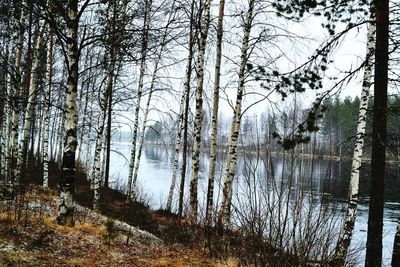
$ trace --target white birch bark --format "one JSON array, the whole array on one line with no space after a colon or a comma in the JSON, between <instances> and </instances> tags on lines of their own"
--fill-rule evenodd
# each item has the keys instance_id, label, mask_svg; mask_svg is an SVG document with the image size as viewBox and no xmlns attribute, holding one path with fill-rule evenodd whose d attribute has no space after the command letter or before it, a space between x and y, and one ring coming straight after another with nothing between
<instances>
[{"instance_id":1,"label":"white birch bark","mask_svg":"<svg viewBox=\"0 0 400 267\"><path fill-rule=\"evenodd\" d=\"M210 23L210 12L211 0L207 0L204 7L204 24L202 29L199 47L199 53L197 61L197 75L196 98L196 106L194 126L194 139L192 161L191 171L190 192L190 204L189 215L191 223L197 223L198 203L198 178L200 162L201 136L201 118L203 102L203 90L204 76L205 54L206 47L209 27Z\"/></svg>"},{"instance_id":2,"label":"white birch bark","mask_svg":"<svg viewBox=\"0 0 400 267\"><path fill-rule=\"evenodd\" d=\"M359 175L361 164L365 138L366 118L368 104L369 90L370 92L373 64L374 60L373 55L375 47L374 35L375 35L376 28L374 24L370 24L369 27L367 37L367 44L366 65L364 71L363 82L360 103L355 146L353 155L349 191L349 199L347 212L343 228L336 247L333 260L337 266L344 265L348 248L350 244L354 228L355 221L358 202L359 186Z\"/></svg>"},{"instance_id":3,"label":"white birch bark","mask_svg":"<svg viewBox=\"0 0 400 267\"><path fill-rule=\"evenodd\" d=\"M400 266L400 219L399 219L397 224L396 231L393 248L392 259L391 264L393 267L398 266Z\"/></svg>"},{"instance_id":4,"label":"white birch bark","mask_svg":"<svg viewBox=\"0 0 400 267\"><path fill-rule=\"evenodd\" d=\"M11 157L11 162L10 166L11 172L11 178L12 182L14 182L17 170L16 162L17 158L18 150L18 136L19 132L18 129L19 125L20 107L19 99L20 97L20 89L19 91L21 75L20 70L22 60L22 56L24 39L25 28L26 12L25 8L21 8L21 14L19 24L18 40L17 45L17 51L15 64L14 69L16 80L14 81L13 92L12 109L13 107L11 126L11 139L10 143ZM28 1L24 0L21 6L26 6L27 2Z\"/></svg>"},{"instance_id":5,"label":"white birch bark","mask_svg":"<svg viewBox=\"0 0 400 267\"><path fill-rule=\"evenodd\" d=\"M48 52L47 67L46 73L47 77L47 85L45 91L43 122L43 139L42 137L43 142L42 146L43 164L43 188L48 189L49 173L49 134L50 116L49 118L51 103L52 80L53 70L53 50L54 40L53 35L51 29L49 32L49 37L47 49Z\"/></svg>"},{"instance_id":6,"label":"white birch bark","mask_svg":"<svg viewBox=\"0 0 400 267\"><path fill-rule=\"evenodd\" d=\"M64 111L61 110L59 114L59 125L58 129L57 140L56 144L58 144L58 147L56 151L56 155L55 157L57 164L61 167L62 167L63 149L63 141L65 138L65 134L64 136L65 130L65 125L66 117Z\"/></svg>"},{"instance_id":7,"label":"white birch bark","mask_svg":"<svg viewBox=\"0 0 400 267\"><path fill-rule=\"evenodd\" d=\"M173 173L171 181L171 185L169 191L166 208L169 211L171 211L172 204L174 191L176 183L176 179L178 171L180 154L181 138L184 126L183 120L185 103L185 92L184 92L181 98L179 116L179 120L178 131L175 146L174 160L173 167Z\"/></svg>"},{"instance_id":8,"label":"white birch bark","mask_svg":"<svg viewBox=\"0 0 400 267\"><path fill-rule=\"evenodd\" d=\"M103 140L105 140L102 146L102 153L103 151L102 159L101 170L99 178L99 183L100 187L103 187L104 183L105 172L106 166L106 161L107 155L106 157L107 151L107 144L106 133L104 133Z\"/></svg>"},{"instance_id":9,"label":"white birch bark","mask_svg":"<svg viewBox=\"0 0 400 267\"><path fill-rule=\"evenodd\" d=\"M146 66L146 61L148 45L148 34L151 8L152 4L152 0L146 0L146 9L144 17L142 39L141 58L139 78L139 82L137 94L137 100L135 108L135 118L132 137L131 151L129 169L128 183L127 194L127 202L134 200L135 189L135 185L133 182L133 173L135 164L136 156L136 146L139 124L139 115L141 103L142 93L143 95L144 78Z\"/></svg>"},{"instance_id":10,"label":"white birch bark","mask_svg":"<svg viewBox=\"0 0 400 267\"><path fill-rule=\"evenodd\" d=\"M58 206L57 222L62 225L73 226L74 224L74 211L73 194L75 187L75 154L77 146L77 118L78 114L77 105L77 93L79 69L78 28L78 0L69 0L67 6L66 14L67 34L67 48L68 76L67 85L67 90L65 106L66 111L65 122L65 139L63 155L62 176L60 180L60 196Z\"/></svg>"},{"instance_id":11,"label":"white birch bark","mask_svg":"<svg viewBox=\"0 0 400 267\"><path fill-rule=\"evenodd\" d=\"M82 147L84 134L84 129L86 128L88 119L88 112L87 112L89 101L89 92L91 79L92 73L92 68L90 68L88 74L88 78L86 82L82 82L81 86L86 88L85 93L85 102L83 112L82 124L80 134L79 146L78 151L77 159L81 160ZM90 60L86 59L84 68L85 70L88 66L92 66L92 62L93 56L91 56L88 50L86 58L87 57L89 57L89 59ZM81 99L83 98L82 96Z\"/></svg>"},{"instance_id":12,"label":"white birch bark","mask_svg":"<svg viewBox=\"0 0 400 267\"><path fill-rule=\"evenodd\" d=\"M182 162L180 182L179 190L178 211L178 218L181 218L183 210L183 206L185 183L186 173L188 142L188 116L189 112L190 90L190 84L192 72L192 64L194 52L194 9L196 0L191 0L190 17L190 27L189 36L188 55L186 68L185 73L184 88L185 102L183 122L183 129L182 137L183 141L182 148Z\"/></svg>"},{"instance_id":13,"label":"white birch bark","mask_svg":"<svg viewBox=\"0 0 400 267\"><path fill-rule=\"evenodd\" d=\"M2 127L1 132L2 130L1 143L1 154L2 152L1 159L1 176L3 177L7 177L7 167L8 161L7 163L8 145L8 122L7 124L8 117L7 115L9 107L8 106L7 101L8 96L6 94L5 98L6 96L5 104L3 110L3 118Z\"/></svg>"},{"instance_id":14,"label":"white birch bark","mask_svg":"<svg viewBox=\"0 0 400 267\"><path fill-rule=\"evenodd\" d=\"M87 170L91 169L90 168L91 162L90 158L92 145L91 142L92 124L90 121L89 125L87 137L86 149L85 156L85 165ZM92 118L93 116L93 108L91 105L89 118ZM91 179L89 178L90 176L88 175L88 180L90 181Z\"/></svg>"},{"instance_id":15,"label":"white birch bark","mask_svg":"<svg viewBox=\"0 0 400 267\"><path fill-rule=\"evenodd\" d=\"M44 34L45 24L44 20L40 20L39 24L39 34L36 41L33 55L29 86L27 107L26 107L24 119L23 129L18 151L17 166L16 174L14 184L17 189L21 184L21 176L22 172L25 167L26 155L29 142L29 136L31 128L31 124L33 119L34 113L34 107L36 99L37 93L37 70L39 65L39 61L40 51L44 43Z\"/></svg>"},{"instance_id":16,"label":"white birch bark","mask_svg":"<svg viewBox=\"0 0 400 267\"><path fill-rule=\"evenodd\" d=\"M2 160L1 167L1 175L6 178L8 178L9 153L9 122L10 118L9 113L10 113L9 98L8 81L10 81L7 74L7 84L5 89L6 91L6 96L4 107L4 115L2 127L2 151L1 162Z\"/></svg>"},{"instance_id":17,"label":"white birch bark","mask_svg":"<svg viewBox=\"0 0 400 267\"><path fill-rule=\"evenodd\" d=\"M1 162L2 160L1 167L1 174L4 178L8 179L9 152L9 143L10 137L9 139L10 111L10 107L9 103L10 99L10 93L11 75L9 72L6 76L6 81L4 87L4 94L5 96L3 112L2 135L2 149ZM8 43L5 50L6 56L6 60L5 64L8 64L10 57L9 58L10 48Z\"/></svg>"},{"instance_id":18,"label":"white birch bark","mask_svg":"<svg viewBox=\"0 0 400 267\"><path fill-rule=\"evenodd\" d=\"M218 125L219 98L220 82L222 51L223 24L224 11L225 5L225 0L220 0L219 7L217 30L216 58L215 69L215 76L213 96L212 124L211 142L210 153L210 159L209 176L207 193L206 216L206 221L207 225L211 224L212 217L213 203L214 184L215 176L215 171L217 156L217 147Z\"/></svg>"},{"instance_id":19,"label":"white birch bark","mask_svg":"<svg viewBox=\"0 0 400 267\"><path fill-rule=\"evenodd\" d=\"M133 185L135 185L137 180L139 169L142 152L145 136L146 125L148 121L148 116L150 109L150 105L153 93L154 93L154 88L160 63L162 59L163 54L166 43L166 39L168 35L169 29L170 24L171 20L175 13L171 12L169 16L167 24L165 27L164 33L161 42L161 46L154 67L151 81L149 91L149 93L144 114L143 125L141 131L140 143L139 143L137 159L136 160L133 181ZM171 10L174 10L175 6L175 1L173 1L171 6Z\"/></svg>"},{"instance_id":20,"label":"white birch bark","mask_svg":"<svg viewBox=\"0 0 400 267\"><path fill-rule=\"evenodd\" d=\"M94 210L98 210L100 201L100 193L101 171L101 152L103 145L103 134L104 130L105 120L107 109L107 87L112 86L113 74L113 70L108 74L107 81L107 85L103 87L101 91L100 102L101 109L100 113L100 117L98 122L96 142L95 149L94 160L92 174L92 180L94 192L93 207Z\"/></svg>"},{"instance_id":21,"label":"white birch bark","mask_svg":"<svg viewBox=\"0 0 400 267\"><path fill-rule=\"evenodd\" d=\"M251 0L249 3L249 8L246 15L246 19L244 27L244 33L241 51L241 59L239 73L239 82L235 106L234 115L231 126L231 133L228 153L227 164L224 174L223 198L218 217L218 223L222 226L227 227L229 223L231 212L232 193L233 187L233 182L237 161L237 151L238 139L240 130L241 116L242 101L244 89L246 64L248 57L249 40L252 23L255 0Z\"/></svg>"}]
</instances>

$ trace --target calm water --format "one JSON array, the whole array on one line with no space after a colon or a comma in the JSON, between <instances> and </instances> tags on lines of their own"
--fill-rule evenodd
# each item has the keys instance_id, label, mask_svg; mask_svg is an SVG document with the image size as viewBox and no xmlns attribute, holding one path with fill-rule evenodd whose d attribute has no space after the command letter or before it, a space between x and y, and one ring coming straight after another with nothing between
<instances>
[{"instance_id":1,"label":"calm water","mask_svg":"<svg viewBox=\"0 0 400 267\"><path fill-rule=\"evenodd\" d=\"M273 177L279 177L279 187L292 186L300 186L308 192L333 198L341 206L347 195L351 162L344 162L321 160L297 160L292 162L281 158L275 158L266 166L265 162L252 155L239 155L237 173L238 177L235 181L234 188L239 192L236 196L236 203L243 202L249 185L259 184L255 182L251 182L245 177L254 177L254 179L263 179L272 175L269 170L273 169ZM173 149L162 147L147 146L144 150L141 161L138 179L139 186L146 197L150 197L150 204L152 208L157 209L165 206L171 181L173 164ZM384 215L384 245L383 254L385 266L389 266L397 220L400 215L400 196L399 192L400 184L400 169L398 165L389 167L385 192L386 201ZM353 247L364 247L366 242L367 220L368 216L369 168L363 167L360 176L360 190L361 200L358 208L354 236L352 243ZM112 149L122 154L112 153L111 178L114 187L123 188L127 184L128 170L128 162L130 147L130 143L115 143ZM207 186L209 156L204 152L201 156L201 162L199 180L199 191L200 209L203 210ZM216 186L214 194L217 204L221 199L221 192L220 188L224 164L224 153L219 153L218 157ZM187 169L186 192L187 197L190 175ZM360 255L361 264L366 253L362 251ZM289 177L294 177L296 181L289 184ZM173 200L176 201L177 191ZM297 177L303 177L300 182ZM179 179L176 180L178 187ZM244 199L240 195L245 195Z\"/></svg>"}]
</instances>

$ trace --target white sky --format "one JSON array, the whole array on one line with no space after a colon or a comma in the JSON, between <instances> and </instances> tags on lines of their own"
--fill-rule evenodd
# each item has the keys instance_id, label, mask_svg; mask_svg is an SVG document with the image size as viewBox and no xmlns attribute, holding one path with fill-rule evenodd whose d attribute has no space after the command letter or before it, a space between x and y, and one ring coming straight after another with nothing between
<instances>
[{"instance_id":1,"label":"white sky","mask_svg":"<svg viewBox=\"0 0 400 267\"><path fill-rule=\"evenodd\" d=\"M254 54L249 61L263 65L268 63L263 57L265 53L277 56L278 47L287 54L287 59L280 60L277 64L280 69L291 69L306 60L318 45L327 35L327 31L320 26L322 22L320 18L311 17L301 23L289 23L282 19L273 23L289 30L294 34L308 38L309 40L300 39L295 42L290 42L284 39L279 40L273 45L262 45L253 51ZM222 71L221 88L227 88L221 93L220 108L226 118L231 118L232 110L227 101L234 103L236 96L238 66L234 64L239 62L242 31L239 18L233 16L237 11L238 7L227 3L224 22L224 35ZM358 66L365 56L366 44L366 29L364 25L364 28L354 29L342 41L340 47L335 53L333 59L334 63L330 65L326 74L331 77L340 77L341 73L349 70ZM153 106L162 111L174 110L179 113L179 102L183 86L183 79L186 62L184 59L181 63L168 69L168 73L161 75L175 77L168 80L173 89L180 92L171 94L163 93L156 96L153 101ZM206 56L205 95L210 101L204 101L204 108L211 110L211 101L214 78L215 45L214 30L215 26L210 28L210 34ZM354 97L361 94L361 73L342 90L341 97L349 96ZM266 110L270 105L268 100L254 106L248 111L248 115L259 114ZM313 101L317 92L313 91L298 95L305 108ZM258 92L267 93L261 87L259 82L254 82L246 85L246 92ZM253 96L246 96L244 102L245 107L260 98ZM213 24L215 25L218 5L216 1L212 8ZM152 111L149 116L153 120L159 120L160 112ZM259 22L268 22L268 14L262 14L258 16ZM186 49L180 49L177 56L182 59L187 57ZM324 79L324 89L330 87L334 81ZM252 37L256 37L259 30L258 26L252 29ZM270 100L280 102L279 98L273 96ZM128 126L123 126L122 130L130 131ZM145 97L142 101L142 108L147 101ZM195 91L195 81L192 85L192 92ZM129 123L126 119L120 118L124 122ZM194 98L191 105L194 110ZM131 112L127 117L133 117ZM150 65L149 70L153 70Z\"/></svg>"}]
</instances>

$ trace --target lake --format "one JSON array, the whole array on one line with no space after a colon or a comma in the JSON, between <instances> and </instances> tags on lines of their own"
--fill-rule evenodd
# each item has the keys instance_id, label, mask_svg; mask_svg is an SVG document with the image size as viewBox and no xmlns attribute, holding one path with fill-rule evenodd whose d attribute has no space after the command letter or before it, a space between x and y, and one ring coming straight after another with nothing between
<instances>
[{"instance_id":1,"label":"lake","mask_svg":"<svg viewBox=\"0 0 400 267\"><path fill-rule=\"evenodd\" d=\"M351 162L347 161L343 162L317 159L313 160L287 157L275 157L270 161L253 153L241 153L238 158L237 175L234 184L235 193L233 199L233 204L242 207L250 205L252 198L256 199L265 198L272 202L276 195L289 197L288 191L299 192L296 188L301 187L303 191L317 199L317 202L327 198L344 214L345 203L347 196L350 174ZM138 187L153 209L164 208L170 187L173 169L173 149L161 146L146 146L143 151L138 178ZM387 172L385 195L384 228L383 248L384 266L390 266L391 256L397 220L400 215L400 194L398 194L400 186L400 168L396 165L390 165ZM358 208L354 234L351 246L355 248L362 248L359 257L360 266L364 265L365 249L368 216L369 166L364 163L360 175L360 203ZM121 189L126 186L129 166L127 161L130 153L130 143L113 143L112 149L120 153L112 153L111 160L110 179L113 187ZM208 175L209 157L207 153L202 153L199 176L199 198L200 216L204 217L204 207ZM216 204L221 202L221 188L225 153L219 152L216 177L216 187L214 193ZM188 198L188 189L190 177L190 158L189 156L185 194ZM292 194L288 200L294 203L298 202L296 194ZM261 196L252 194L258 191L269 192ZM174 207L176 208L177 189L174 198ZM265 181L272 181L270 177L274 177L273 183ZM179 174L178 176L176 190L179 183ZM311 200L308 195L306 203ZM274 192L285 192L279 195ZM266 188L262 190L264 184Z\"/></svg>"}]
</instances>

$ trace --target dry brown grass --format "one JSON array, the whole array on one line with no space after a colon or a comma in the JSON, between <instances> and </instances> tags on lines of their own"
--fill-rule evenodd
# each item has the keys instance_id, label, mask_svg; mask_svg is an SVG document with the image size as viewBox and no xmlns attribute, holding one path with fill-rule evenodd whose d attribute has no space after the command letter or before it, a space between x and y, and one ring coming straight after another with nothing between
<instances>
[{"instance_id":1,"label":"dry brown grass","mask_svg":"<svg viewBox=\"0 0 400 267\"><path fill-rule=\"evenodd\" d=\"M107 245L104 239L105 226L101 224L102 220L92 215L86 217L86 222L79 222L73 227L61 226L57 224L54 213L55 197L47 194L48 192L36 190L28 190L24 200L39 201L45 206L53 208L53 214L41 213L25 209L22 213L29 216L23 216L17 221L15 216L10 216L10 210L6 202L0 202L0 243L6 244L9 249L4 249L5 246L0 246L0 266L122 266L236 266L236 265L219 261L209 257L204 251L188 249L182 246L177 247L173 246L154 247L136 242L131 242L127 246L125 242L126 238L121 233L121 238L116 238Z\"/></svg>"}]
</instances>

